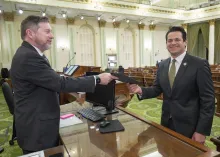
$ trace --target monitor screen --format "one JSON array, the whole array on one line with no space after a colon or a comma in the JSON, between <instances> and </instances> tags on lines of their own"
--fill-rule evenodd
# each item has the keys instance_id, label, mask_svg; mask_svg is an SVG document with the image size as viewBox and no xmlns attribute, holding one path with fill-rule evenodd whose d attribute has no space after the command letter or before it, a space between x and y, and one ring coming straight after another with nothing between
<instances>
[{"instance_id":1,"label":"monitor screen","mask_svg":"<svg viewBox=\"0 0 220 157\"><path fill-rule=\"evenodd\" d=\"M65 75L72 75L78 70L79 66L80 65L70 65L68 69L66 70Z\"/></svg>"},{"instance_id":2,"label":"monitor screen","mask_svg":"<svg viewBox=\"0 0 220 157\"><path fill-rule=\"evenodd\" d=\"M103 106L107 109L105 110L114 110L115 96L115 80L114 80L109 83L110 84L104 85L96 84L95 91L92 93L87 92L86 95L86 101L92 103L96 106L96 105ZM86 76L96 75L99 73L97 72L86 72ZM110 115L110 112L109 113Z\"/></svg>"}]
</instances>

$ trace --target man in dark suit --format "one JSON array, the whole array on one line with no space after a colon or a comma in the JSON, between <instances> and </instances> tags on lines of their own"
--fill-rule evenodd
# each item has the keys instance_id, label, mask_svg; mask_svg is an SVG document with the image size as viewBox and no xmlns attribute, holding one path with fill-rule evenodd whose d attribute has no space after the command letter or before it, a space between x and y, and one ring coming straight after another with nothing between
<instances>
[{"instance_id":1,"label":"man in dark suit","mask_svg":"<svg viewBox=\"0 0 220 157\"><path fill-rule=\"evenodd\" d=\"M207 60L192 56L186 53L186 47L187 43L186 38L186 34L185 30L181 27L173 27L166 33L166 40L167 48L170 53L171 57L167 59L162 61L159 66L157 73L156 78L152 87L146 88L141 88L136 85L128 85L130 92L137 93L140 100L142 99L153 98L163 93L163 100L162 111L161 124L183 135L201 143L205 143L205 137L210 135L212 124L214 112L214 97L214 91L210 68Z\"/></svg>"},{"instance_id":2,"label":"man in dark suit","mask_svg":"<svg viewBox=\"0 0 220 157\"><path fill-rule=\"evenodd\" d=\"M99 83L105 85L115 78L108 73L104 73L96 76L84 77L80 78L64 77L57 74L51 67L47 59L42 52L50 48L53 36L49 22L48 17L30 16L22 21L21 26L21 37L23 42L16 52L12 60L11 73L12 84L14 89L15 103L15 109L14 113L18 144L22 149L24 154L25 154L53 147L58 145L59 130L60 110L58 92L93 92L95 88L95 85Z\"/></svg>"}]
</instances>

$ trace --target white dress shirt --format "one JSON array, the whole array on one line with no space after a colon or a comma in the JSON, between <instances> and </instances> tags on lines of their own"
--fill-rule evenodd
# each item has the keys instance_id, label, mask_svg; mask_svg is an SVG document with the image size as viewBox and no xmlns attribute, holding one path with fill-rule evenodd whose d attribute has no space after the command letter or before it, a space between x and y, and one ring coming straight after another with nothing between
<instances>
[{"instance_id":1,"label":"white dress shirt","mask_svg":"<svg viewBox=\"0 0 220 157\"><path fill-rule=\"evenodd\" d=\"M175 75L176 75L184 58L186 54L186 51L180 55L176 58L175 59L176 60L175 64L176 70ZM170 70L172 63L172 61L174 58L171 57L170 65L169 66L169 70Z\"/></svg>"}]
</instances>

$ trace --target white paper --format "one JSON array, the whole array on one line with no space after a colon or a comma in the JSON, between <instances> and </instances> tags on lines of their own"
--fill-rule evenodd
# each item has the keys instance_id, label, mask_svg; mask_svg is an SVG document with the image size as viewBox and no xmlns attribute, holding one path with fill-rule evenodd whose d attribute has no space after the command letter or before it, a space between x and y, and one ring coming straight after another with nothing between
<instances>
[{"instance_id":1,"label":"white paper","mask_svg":"<svg viewBox=\"0 0 220 157\"><path fill-rule=\"evenodd\" d=\"M26 155L18 156L21 157L46 157L44 155L44 151L40 151L32 153Z\"/></svg>"},{"instance_id":2,"label":"white paper","mask_svg":"<svg viewBox=\"0 0 220 157\"><path fill-rule=\"evenodd\" d=\"M60 128L73 125L83 123L82 120L81 120L77 117L74 115L74 116L64 119L60 119Z\"/></svg>"}]
</instances>

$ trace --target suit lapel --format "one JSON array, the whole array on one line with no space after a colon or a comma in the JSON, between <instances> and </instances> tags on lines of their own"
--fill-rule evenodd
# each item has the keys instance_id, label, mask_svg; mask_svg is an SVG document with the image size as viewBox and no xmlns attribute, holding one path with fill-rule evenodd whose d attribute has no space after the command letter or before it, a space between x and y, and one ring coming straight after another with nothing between
<instances>
[{"instance_id":1,"label":"suit lapel","mask_svg":"<svg viewBox=\"0 0 220 157\"><path fill-rule=\"evenodd\" d=\"M169 71L170 60L172 59L168 58L164 65L163 76L165 83L164 81L165 87L166 88L168 93L170 94L171 92L170 84L168 75Z\"/></svg>"},{"instance_id":2,"label":"suit lapel","mask_svg":"<svg viewBox=\"0 0 220 157\"><path fill-rule=\"evenodd\" d=\"M37 54L38 55L43 58L43 59L47 64L50 68L51 67L49 62L48 59L44 56L40 56L37 51L32 45L25 41L23 41L22 46L26 47L36 52Z\"/></svg>"},{"instance_id":3,"label":"suit lapel","mask_svg":"<svg viewBox=\"0 0 220 157\"><path fill-rule=\"evenodd\" d=\"M186 54L180 66L175 78L173 85L172 92L173 90L176 86L182 77L186 70L188 66L188 54Z\"/></svg>"}]
</instances>

